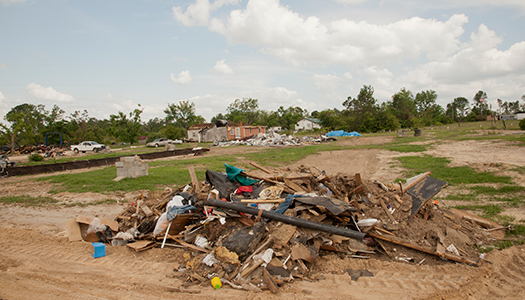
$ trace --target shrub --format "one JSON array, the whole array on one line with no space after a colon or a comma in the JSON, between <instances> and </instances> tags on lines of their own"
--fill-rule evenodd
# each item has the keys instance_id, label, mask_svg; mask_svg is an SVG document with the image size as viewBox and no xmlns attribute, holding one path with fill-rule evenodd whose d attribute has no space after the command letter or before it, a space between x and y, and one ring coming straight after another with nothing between
<instances>
[{"instance_id":1,"label":"shrub","mask_svg":"<svg viewBox=\"0 0 525 300\"><path fill-rule=\"evenodd\" d=\"M41 155L37 153L33 154L29 156L29 161L31 161L35 162L44 160L44 157Z\"/></svg>"},{"instance_id":2,"label":"shrub","mask_svg":"<svg viewBox=\"0 0 525 300\"><path fill-rule=\"evenodd\" d=\"M525 130L525 119L522 119L519 124L521 130Z\"/></svg>"}]
</instances>

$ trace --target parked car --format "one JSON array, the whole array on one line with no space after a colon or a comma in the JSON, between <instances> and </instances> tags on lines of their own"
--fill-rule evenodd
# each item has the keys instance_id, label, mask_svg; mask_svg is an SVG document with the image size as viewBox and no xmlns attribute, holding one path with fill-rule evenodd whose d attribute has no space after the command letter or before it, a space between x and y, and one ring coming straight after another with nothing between
<instances>
[{"instance_id":1,"label":"parked car","mask_svg":"<svg viewBox=\"0 0 525 300\"><path fill-rule=\"evenodd\" d=\"M159 138L155 140L146 144L146 146L151 147L155 147L164 146L170 144L182 144L182 141L177 139L173 140L165 138Z\"/></svg>"},{"instance_id":2,"label":"parked car","mask_svg":"<svg viewBox=\"0 0 525 300\"><path fill-rule=\"evenodd\" d=\"M70 149L76 153L82 152L83 154L87 151L93 151L96 153L106 148L104 144L100 144L94 141L85 141L77 145L72 145L71 144Z\"/></svg>"}]
</instances>

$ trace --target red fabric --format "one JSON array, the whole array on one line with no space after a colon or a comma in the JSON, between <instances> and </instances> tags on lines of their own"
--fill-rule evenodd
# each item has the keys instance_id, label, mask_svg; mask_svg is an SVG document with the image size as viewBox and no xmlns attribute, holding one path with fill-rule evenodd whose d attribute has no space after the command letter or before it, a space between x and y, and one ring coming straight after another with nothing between
<instances>
[{"instance_id":1,"label":"red fabric","mask_svg":"<svg viewBox=\"0 0 525 300\"><path fill-rule=\"evenodd\" d=\"M242 186L238 188L235 193L238 195L239 194L246 193L244 192L248 193L252 193L253 191L253 186Z\"/></svg>"}]
</instances>

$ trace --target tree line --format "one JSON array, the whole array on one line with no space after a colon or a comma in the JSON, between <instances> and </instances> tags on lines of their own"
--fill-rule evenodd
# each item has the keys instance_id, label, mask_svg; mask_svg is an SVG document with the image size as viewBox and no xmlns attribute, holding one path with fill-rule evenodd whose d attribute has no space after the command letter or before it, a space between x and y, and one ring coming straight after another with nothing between
<instances>
[{"instance_id":1,"label":"tree line","mask_svg":"<svg viewBox=\"0 0 525 300\"><path fill-rule=\"evenodd\" d=\"M438 94L433 90L422 91L415 94L404 88L392 95L390 100L379 103L374 96L374 88L369 85L364 85L356 97L350 96L342 102L343 109L336 108L310 112L298 106L280 107L273 112L260 109L258 99L248 98L236 99L227 106L225 114L219 113L209 121L213 123L219 120L228 120L238 123L271 127L279 126L286 130L292 131L299 120L306 117L317 119L325 130L342 130L368 133L397 130L401 128L409 128L416 129L423 126L447 124L455 122L471 122L485 120L488 115L507 114L525 110L525 95L519 100L508 102L497 99L498 108L491 107L487 102L488 96L484 91L477 91L471 101L464 97L458 97L446 105L446 109L437 104ZM140 104L131 112L119 112L106 119L100 120L90 116L87 110L74 112L68 115L56 104L48 111L44 105L21 104L11 109L4 117L6 124L0 124L0 144L15 147L19 145L30 145L43 143L47 132L49 144L59 144L59 136L53 133L60 133L64 142L72 144L87 140L94 140L108 144L115 143L136 143L139 136L147 135L149 141L162 137L173 139L185 138L188 130L192 125L207 122L202 116L196 114L195 104L186 99L175 103L168 103L164 118L156 117L145 122L140 118L144 110Z\"/></svg>"}]
</instances>

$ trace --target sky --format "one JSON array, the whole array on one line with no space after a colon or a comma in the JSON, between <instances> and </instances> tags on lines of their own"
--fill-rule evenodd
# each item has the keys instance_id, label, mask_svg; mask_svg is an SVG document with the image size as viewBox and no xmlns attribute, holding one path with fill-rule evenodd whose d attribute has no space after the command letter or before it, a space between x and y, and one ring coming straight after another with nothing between
<instances>
[{"instance_id":1,"label":"sky","mask_svg":"<svg viewBox=\"0 0 525 300\"><path fill-rule=\"evenodd\" d=\"M208 121L217 114L226 112L227 106L236 99L249 98L259 99L259 109L274 111L281 107L299 106L309 112L335 108L343 109L342 103L349 97L356 97L363 85L372 85L378 103L391 100L392 95L404 88L415 93L434 89L438 95L437 103L445 107L457 97L465 97L471 101L478 90L485 91L493 108L497 108L496 100L518 101L525 92L525 0L324 0L196 0L192 1L120 0L0 0L0 115L4 116L11 108L23 103L42 104L49 110L56 104L65 111L67 116L78 110L87 110L90 117L104 119L121 111L127 114L140 106L144 109L141 120L165 117L164 109L185 99L195 104L196 112Z\"/></svg>"}]
</instances>

